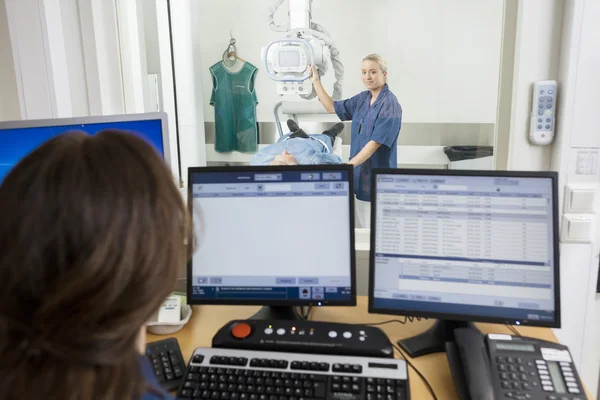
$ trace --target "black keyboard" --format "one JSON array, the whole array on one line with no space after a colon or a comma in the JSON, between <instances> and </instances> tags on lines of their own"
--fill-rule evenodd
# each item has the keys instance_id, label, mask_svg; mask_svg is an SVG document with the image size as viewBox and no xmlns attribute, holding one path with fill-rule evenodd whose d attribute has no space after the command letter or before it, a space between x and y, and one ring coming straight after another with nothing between
<instances>
[{"instance_id":1,"label":"black keyboard","mask_svg":"<svg viewBox=\"0 0 600 400\"><path fill-rule=\"evenodd\" d=\"M191 358L183 384L177 394L177 399L228 400L403 400L409 399L409 386L405 361L390 359L275 352L266 352L210 348L197 348Z\"/></svg>"},{"instance_id":2,"label":"black keyboard","mask_svg":"<svg viewBox=\"0 0 600 400\"><path fill-rule=\"evenodd\" d=\"M162 388L168 391L177 390L182 383L184 377L186 368L177 339L175 338L169 338L146 344L146 356L153 368L156 377Z\"/></svg>"}]
</instances>

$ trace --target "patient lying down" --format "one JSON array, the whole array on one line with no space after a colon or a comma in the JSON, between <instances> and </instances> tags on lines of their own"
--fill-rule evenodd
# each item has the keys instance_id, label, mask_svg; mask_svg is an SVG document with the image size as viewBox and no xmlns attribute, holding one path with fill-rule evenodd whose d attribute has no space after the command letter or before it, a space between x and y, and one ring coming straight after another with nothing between
<instances>
[{"instance_id":1,"label":"patient lying down","mask_svg":"<svg viewBox=\"0 0 600 400\"><path fill-rule=\"evenodd\" d=\"M325 131L321 134L309 135L299 128L295 121L290 119L287 123L290 133L283 136L275 143L267 146L258 152L250 161L250 165L300 165L337 164L342 164L341 157L333 153L333 144L336 137L342 131L344 127L343 123L337 123Z\"/></svg>"}]
</instances>

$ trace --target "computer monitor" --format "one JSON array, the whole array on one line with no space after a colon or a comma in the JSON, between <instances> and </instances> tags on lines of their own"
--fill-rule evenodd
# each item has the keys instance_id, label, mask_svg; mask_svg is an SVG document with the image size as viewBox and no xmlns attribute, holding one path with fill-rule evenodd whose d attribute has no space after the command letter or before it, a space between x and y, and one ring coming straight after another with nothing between
<instances>
[{"instance_id":1,"label":"computer monitor","mask_svg":"<svg viewBox=\"0 0 600 400\"><path fill-rule=\"evenodd\" d=\"M437 318L439 320L429 332L398 342L412 357L443 350L445 341L452 341L452 331L471 322L487 322L504 324L560 327L557 173L551 172L476 171L376 169L373 174L372 185L373 200L372 205L369 312Z\"/></svg>"},{"instance_id":2,"label":"computer monitor","mask_svg":"<svg viewBox=\"0 0 600 400\"><path fill-rule=\"evenodd\" d=\"M107 129L117 129L126 131L139 136L148 141L162 156L170 167L170 153L166 113L148 113L146 114L136 114L109 116L99 116L41 120L29 120L0 122L0 183L12 168L24 157L40 145L53 137L69 131L77 130L92 134ZM171 168L174 174L178 172L177 167Z\"/></svg>"},{"instance_id":3,"label":"computer monitor","mask_svg":"<svg viewBox=\"0 0 600 400\"><path fill-rule=\"evenodd\" d=\"M257 305L267 306L251 318L257 319L299 319L295 306L356 305L352 165L320 165L319 166L207 167L189 168L188 204L195 221L197 245L188 266L187 283L188 304Z\"/></svg>"}]
</instances>

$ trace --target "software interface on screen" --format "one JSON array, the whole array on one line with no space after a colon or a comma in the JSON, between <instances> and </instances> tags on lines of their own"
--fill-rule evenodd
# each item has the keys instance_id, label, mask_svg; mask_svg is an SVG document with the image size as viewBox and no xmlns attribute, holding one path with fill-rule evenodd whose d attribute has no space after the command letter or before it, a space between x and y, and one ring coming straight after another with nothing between
<instances>
[{"instance_id":1,"label":"software interface on screen","mask_svg":"<svg viewBox=\"0 0 600 400\"><path fill-rule=\"evenodd\" d=\"M296 171L268 172L205 172L192 174L193 211L197 229L198 245L192 260L192 298L196 300L238 300L253 301L304 300L351 301L351 261L350 240L349 175L347 171Z\"/></svg>"},{"instance_id":2,"label":"software interface on screen","mask_svg":"<svg viewBox=\"0 0 600 400\"><path fill-rule=\"evenodd\" d=\"M115 129L124 130L138 135L146 140L155 147L160 154L164 156L164 151L162 131L162 123L160 119L152 120L85 124L44 127L17 128L11 129L0 129L0 183L8 173L19 161L36 148L43 143L54 137L66 132L76 130L85 132L89 134L94 134L105 129Z\"/></svg>"},{"instance_id":3,"label":"software interface on screen","mask_svg":"<svg viewBox=\"0 0 600 400\"><path fill-rule=\"evenodd\" d=\"M510 178L465 176L395 175L376 175L374 304L376 308L494 317L518 320L528 319L550 322L554 321L554 264L552 202L552 180L548 178Z\"/></svg>"}]
</instances>

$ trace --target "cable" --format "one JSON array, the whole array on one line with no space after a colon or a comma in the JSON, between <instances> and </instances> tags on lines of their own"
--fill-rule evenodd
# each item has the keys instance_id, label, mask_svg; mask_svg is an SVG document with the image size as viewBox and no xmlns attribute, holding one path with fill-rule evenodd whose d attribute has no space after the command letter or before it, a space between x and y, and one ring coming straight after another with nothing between
<instances>
[{"instance_id":1,"label":"cable","mask_svg":"<svg viewBox=\"0 0 600 400\"><path fill-rule=\"evenodd\" d=\"M397 319L389 320L377 323L363 323L351 324L353 325L357 325L376 326L383 325L396 322L401 324L404 325L410 322L425 320L428 318L416 317L410 317L404 316L404 320Z\"/></svg>"},{"instance_id":2,"label":"cable","mask_svg":"<svg viewBox=\"0 0 600 400\"><path fill-rule=\"evenodd\" d=\"M431 385L421 372L411 363L401 349L397 346L393 344L392 344L394 348L398 351L407 364L416 372L423 381L434 400L438 400L438 399Z\"/></svg>"},{"instance_id":3,"label":"cable","mask_svg":"<svg viewBox=\"0 0 600 400\"><path fill-rule=\"evenodd\" d=\"M352 325L357 325L376 326L383 325L396 322L397 323L399 323L403 325L407 323L407 317L404 317L404 320L395 319L377 323L361 323L354 324Z\"/></svg>"},{"instance_id":4,"label":"cable","mask_svg":"<svg viewBox=\"0 0 600 400\"><path fill-rule=\"evenodd\" d=\"M302 320L309 320L312 310L312 306L308 306L308 308L305 313L305 308L304 306L300 306L300 316Z\"/></svg>"},{"instance_id":5,"label":"cable","mask_svg":"<svg viewBox=\"0 0 600 400\"><path fill-rule=\"evenodd\" d=\"M520 333L514 326L506 324L507 327L514 333L518 336L523 336Z\"/></svg>"}]
</instances>

